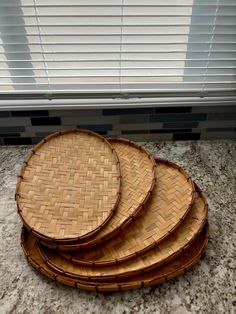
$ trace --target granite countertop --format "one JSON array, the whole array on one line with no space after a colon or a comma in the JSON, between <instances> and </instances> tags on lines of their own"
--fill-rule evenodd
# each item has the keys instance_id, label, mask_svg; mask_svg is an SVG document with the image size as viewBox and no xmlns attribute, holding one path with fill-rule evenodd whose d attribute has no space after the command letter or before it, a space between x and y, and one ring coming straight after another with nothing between
<instances>
[{"instance_id":1,"label":"granite countertop","mask_svg":"<svg viewBox=\"0 0 236 314\"><path fill-rule=\"evenodd\" d=\"M124 292L106 293L89 292L78 290L55 283L36 273L26 261L20 246L20 238L21 222L17 214L14 196L16 177L22 162L30 146L18 146L0 147L0 224L1 237L0 256L1 260L0 271L0 314L11 313L31 313L35 314L58 313L103 313L116 314L127 313L164 313L184 314L190 313L233 314L236 306L234 279L233 272L235 268L235 248L236 238L235 234L236 190L236 141L226 141L170 142L145 143L146 148L150 150L154 155L171 160L184 167L206 194L209 202L209 218L211 233L211 238L204 259L183 276L164 284L148 288Z\"/></svg>"}]
</instances>

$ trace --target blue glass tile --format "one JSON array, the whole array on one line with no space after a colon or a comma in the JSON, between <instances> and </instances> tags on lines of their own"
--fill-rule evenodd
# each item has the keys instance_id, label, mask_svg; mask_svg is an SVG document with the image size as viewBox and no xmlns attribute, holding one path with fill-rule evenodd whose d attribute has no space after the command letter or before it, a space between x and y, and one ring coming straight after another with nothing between
<instances>
[{"instance_id":1,"label":"blue glass tile","mask_svg":"<svg viewBox=\"0 0 236 314\"><path fill-rule=\"evenodd\" d=\"M32 144L32 141L30 137L17 137L19 138L15 137L17 138L4 138L4 141L5 145L28 145Z\"/></svg>"},{"instance_id":2,"label":"blue glass tile","mask_svg":"<svg viewBox=\"0 0 236 314\"><path fill-rule=\"evenodd\" d=\"M150 116L150 122L172 122L189 121L205 121L207 118L207 114L199 114L183 113L179 114L178 113L174 114L159 114Z\"/></svg>"},{"instance_id":3,"label":"blue glass tile","mask_svg":"<svg viewBox=\"0 0 236 314\"><path fill-rule=\"evenodd\" d=\"M10 117L10 112L8 111L0 111L0 117Z\"/></svg>"},{"instance_id":4,"label":"blue glass tile","mask_svg":"<svg viewBox=\"0 0 236 314\"><path fill-rule=\"evenodd\" d=\"M47 117L43 118L39 117L32 117L31 120L32 125L61 125L61 119L58 117Z\"/></svg>"},{"instance_id":5,"label":"blue glass tile","mask_svg":"<svg viewBox=\"0 0 236 314\"><path fill-rule=\"evenodd\" d=\"M9 132L25 132L25 127L23 126L14 126L10 127L0 127L0 132L8 133Z\"/></svg>"},{"instance_id":6,"label":"blue glass tile","mask_svg":"<svg viewBox=\"0 0 236 314\"><path fill-rule=\"evenodd\" d=\"M32 110L28 111L24 110L22 111L11 111L12 118L13 117L21 117L28 116L26 117L41 116L48 116L49 114L47 110Z\"/></svg>"},{"instance_id":7,"label":"blue glass tile","mask_svg":"<svg viewBox=\"0 0 236 314\"><path fill-rule=\"evenodd\" d=\"M112 124L108 124L94 125L87 124L85 125L81 124L77 126L79 128L91 130L95 132L104 132L112 130Z\"/></svg>"},{"instance_id":8,"label":"blue glass tile","mask_svg":"<svg viewBox=\"0 0 236 314\"><path fill-rule=\"evenodd\" d=\"M163 124L163 128L171 129L186 128L197 128L198 126L198 122L178 122L176 123L165 123Z\"/></svg>"},{"instance_id":9,"label":"blue glass tile","mask_svg":"<svg viewBox=\"0 0 236 314\"><path fill-rule=\"evenodd\" d=\"M103 111L103 115L115 115L132 114L151 114L155 112L155 108L126 108L124 109L104 109Z\"/></svg>"},{"instance_id":10,"label":"blue glass tile","mask_svg":"<svg viewBox=\"0 0 236 314\"><path fill-rule=\"evenodd\" d=\"M180 132L185 133L190 132L193 130L191 129L161 129L163 130L157 129L159 130L150 130L150 133L178 133Z\"/></svg>"},{"instance_id":11,"label":"blue glass tile","mask_svg":"<svg viewBox=\"0 0 236 314\"><path fill-rule=\"evenodd\" d=\"M192 109L192 107L164 107L162 108L155 108L155 113L170 113L168 114L173 113L190 113Z\"/></svg>"},{"instance_id":12,"label":"blue glass tile","mask_svg":"<svg viewBox=\"0 0 236 314\"><path fill-rule=\"evenodd\" d=\"M124 135L131 134L149 134L149 131L147 130L126 130L128 131L124 131L120 132Z\"/></svg>"},{"instance_id":13,"label":"blue glass tile","mask_svg":"<svg viewBox=\"0 0 236 314\"><path fill-rule=\"evenodd\" d=\"M182 140L180 141L189 140L199 140L200 138L200 133L178 133L173 135L173 140Z\"/></svg>"},{"instance_id":14,"label":"blue glass tile","mask_svg":"<svg viewBox=\"0 0 236 314\"><path fill-rule=\"evenodd\" d=\"M20 135L20 133L0 133L0 136L1 138L6 137L19 137Z\"/></svg>"}]
</instances>

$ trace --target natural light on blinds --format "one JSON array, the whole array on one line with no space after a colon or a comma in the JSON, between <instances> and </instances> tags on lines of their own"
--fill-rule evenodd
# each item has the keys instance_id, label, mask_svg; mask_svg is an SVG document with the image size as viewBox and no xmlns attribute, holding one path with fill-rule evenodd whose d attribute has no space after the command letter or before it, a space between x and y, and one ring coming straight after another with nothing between
<instances>
[{"instance_id":1,"label":"natural light on blinds","mask_svg":"<svg viewBox=\"0 0 236 314\"><path fill-rule=\"evenodd\" d=\"M236 86L236 0L76 0L0 0L0 93L70 93L116 93L127 94L131 93L166 92L170 93L194 91L204 93L221 90L225 92L235 90Z\"/></svg>"}]
</instances>

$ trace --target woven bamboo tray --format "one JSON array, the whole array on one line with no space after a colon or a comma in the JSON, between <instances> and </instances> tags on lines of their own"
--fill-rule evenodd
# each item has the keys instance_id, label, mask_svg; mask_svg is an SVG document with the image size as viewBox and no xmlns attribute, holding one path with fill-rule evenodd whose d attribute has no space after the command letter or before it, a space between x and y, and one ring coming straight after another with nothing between
<instances>
[{"instance_id":1,"label":"woven bamboo tray","mask_svg":"<svg viewBox=\"0 0 236 314\"><path fill-rule=\"evenodd\" d=\"M154 157L141 146L133 142L123 139L109 139L110 143L117 153L120 163L122 177L121 196L120 202L115 213L107 225L97 234L92 238L85 242L84 241L73 245L48 245L50 248L63 251L76 250L83 248L88 248L103 244L106 241L117 235L130 225L131 223L142 210L150 197L155 186L156 174L156 163ZM187 193L186 202L189 198L189 194L188 191L184 191ZM179 216L181 216L183 212L187 210L184 206L184 209ZM191 186L190 182L187 186Z\"/></svg>"},{"instance_id":2,"label":"woven bamboo tray","mask_svg":"<svg viewBox=\"0 0 236 314\"><path fill-rule=\"evenodd\" d=\"M208 208L206 200L204 196L198 188L197 189L195 199L193 205L186 218L179 227L173 234L160 244L144 254L124 263L113 266L105 267L93 267L89 266L87 267L74 264L63 258L56 252L41 246L39 248L41 255L49 267L50 268L59 274L74 278L90 281L112 281L123 278L127 278L138 275L153 269L162 264L174 258L180 254L186 246L189 246L192 241L196 238L202 229L206 221Z\"/></svg>"},{"instance_id":3,"label":"woven bamboo tray","mask_svg":"<svg viewBox=\"0 0 236 314\"><path fill-rule=\"evenodd\" d=\"M121 263L134 258L142 254L155 247L175 230L183 220L188 212L191 208L194 200L194 184L184 170L175 164L165 160L157 159L157 183L155 186L151 197L141 214L129 227L121 232L114 238L108 242L88 250L66 254L61 253L63 257L78 265L87 266L109 266Z\"/></svg>"},{"instance_id":4,"label":"woven bamboo tray","mask_svg":"<svg viewBox=\"0 0 236 314\"><path fill-rule=\"evenodd\" d=\"M108 223L117 207L119 202L121 181L120 164L115 151L106 139L93 132L79 129L77 129L54 133L47 137L34 147L25 161L19 176L16 189L16 198L18 210L25 226L38 237L47 241L52 241L60 243L70 243L83 239L88 239L99 231Z\"/></svg>"},{"instance_id":5,"label":"woven bamboo tray","mask_svg":"<svg viewBox=\"0 0 236 314\"><path fill-rule=\"evenodd\" d=\"M197 263L203 254L208 243L209 235L208 225L203 230L190 246L185 249L180 255L170 262L152 271L139 275L136 278L119 280L113 283L108 282L106 283L92 282L82 281L61 275L59 275L49 268L42 258L39 252L36 238L24 228L22 229L21 244L25 255L29 263L36 269L45 276L58 282L73 287L87 290L98 291L120 291L151 286L154 285L165 282L183 274Z\"/></svg>"}]
</instances>

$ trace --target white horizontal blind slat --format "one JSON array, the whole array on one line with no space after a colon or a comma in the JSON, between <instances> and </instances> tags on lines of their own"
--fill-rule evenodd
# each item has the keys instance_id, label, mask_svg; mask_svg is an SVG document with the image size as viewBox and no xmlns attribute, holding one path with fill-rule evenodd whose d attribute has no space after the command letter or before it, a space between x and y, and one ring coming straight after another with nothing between
<instances>
[{"instance_id":1,"label":"white horizontal blind slat","mask_svg":"<svg viewBox=\"0 0 236 314\"><path fill-rule=\"evenodd\" d=\"M32 91L43 92L48 91L52 93L62 91L85 93L100 93L108 92L121 93L144 92L160 92L197 91L205 93L219 89L231 92L236 86L236 1L224 0L149 0L144 2L140 0L94 0L90 1L80 0L59 1L41 0L0 0L0 93L12 93Z\"/></svg>"}]
</instances>

